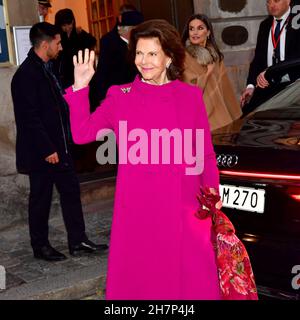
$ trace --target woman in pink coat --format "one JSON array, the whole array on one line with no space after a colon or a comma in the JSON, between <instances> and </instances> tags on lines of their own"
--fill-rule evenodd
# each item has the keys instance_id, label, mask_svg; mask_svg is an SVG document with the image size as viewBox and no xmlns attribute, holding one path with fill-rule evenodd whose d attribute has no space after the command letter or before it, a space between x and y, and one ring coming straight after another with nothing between
<instances>
[{"instance_id":1,"label":"woman in pink coat","mask_svg":"<svg viewBox=\"0 0 300 320\"><path fill-rule=\"evenodd\" d=\"M74 58L75 70L75 82L73 87L67 90L66 98L70 107L71 126L74 141L79 144L92 142L103 133L101 129L111 129L115 134L119 150L119 162L108 266L106 298L119 300L170 299L174 300L189 299L220 299L220 292L215 255L211 241L211 218L200 220L195 216L198 206L196 197L201 186L209 187L212 193L218 190L219 180L214 151L212 145L208 121L200 89L180 81L183 71L185 52L179 35L175 28L163 20L150 20L140 25L131 32L130 51L133 55L140 74L133 83L111 87L106 98L94 113L90 114L88 100L88 84L93 75L94 53L87 50Z\"/></svg>"}]
</instances>

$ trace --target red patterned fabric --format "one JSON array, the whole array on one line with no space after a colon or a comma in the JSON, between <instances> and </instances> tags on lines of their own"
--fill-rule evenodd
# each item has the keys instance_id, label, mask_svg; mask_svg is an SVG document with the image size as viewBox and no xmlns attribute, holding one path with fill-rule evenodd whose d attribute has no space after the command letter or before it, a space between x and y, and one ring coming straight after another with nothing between
<instances>
[{"instance_id":1,"label":"red patterned fabric","mask_svg":"<svg viewBox=\"0 0 300 320\"><path fill-rule=\"evenodd\" d=\"M220 210L216 208L216 204L220 201L220 196L217 194L212 194L208 188L200 189L200 194L197 196L200 206L196 214L197 217L201 219L212 218L214 237L213 243L216 254L216 259L221 292L224 300L258 300L257 291L253 273L249 257L243 244L235 234L235 229L234 227L226 215Z\"/></svg>"}]
</instances>

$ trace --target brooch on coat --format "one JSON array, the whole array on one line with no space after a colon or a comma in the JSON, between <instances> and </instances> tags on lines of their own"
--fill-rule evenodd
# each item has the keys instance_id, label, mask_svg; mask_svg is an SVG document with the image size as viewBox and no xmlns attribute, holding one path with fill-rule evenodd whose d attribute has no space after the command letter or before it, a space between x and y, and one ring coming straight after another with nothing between
<instances>
[{"instance_id":1,"label":"brooch on coat","mask_svg":"<svg viewBox=\"0 0 300 320\"><path fill-rule=\"evenodd\" d=\"M128 88L121 88L122 92L126 94L126 93L130 93L131 89L131 87L126 87Z\"/></svg>"}]
</instances>

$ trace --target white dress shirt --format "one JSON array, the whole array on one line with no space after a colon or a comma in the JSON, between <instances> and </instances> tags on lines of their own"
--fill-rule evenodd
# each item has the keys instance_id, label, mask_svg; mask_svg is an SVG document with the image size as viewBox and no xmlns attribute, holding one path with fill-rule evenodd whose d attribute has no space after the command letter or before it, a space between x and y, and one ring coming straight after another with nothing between
<instances>
[{"instance_id":1,"label":"white dress shirt","mask_svg":"<svg viewBox=\"0 0 300 320\"><path fill-rule=\"evenodd\" d=\"M274 30L278 19L282 19L280 27L282 28L283 25L285 25L284 29L282 31L280 38L280 60L283 61L285 60L285 53L286 33L286 21L289 16L291 11L290 6L288 10L282 17L278 18L273 17L274 21ZM272 40L272 26L270 29L268 43L267 63L268 67L272 66L273 64L273 58L274 48ZM247 84L247 89L250 88L255 88L255 84L249 84L248 86ZM287 81L290 79L284 79Z\"/></svg>"},{"instance_id":2,"label":"white dress shirt","mask_svg":"<svg viewBox=\"0 0 300 320\"><path fill-rule=\"evenodd\" d=\"M280 38L280 60L283 61L285 60L285 53L286 33L286 21L290 14L291 9L289 7L289 10L281 17L279 18L275 18L274 16L274 30L278 21L275 20L282 19L281 24L281 28L285 25L284 29L282 31ZM269 35L268 50L268 67L272 65L273 63L273 59L274 48L272 40L272 29L271 27Z\"/></svg>"}]
</instances>

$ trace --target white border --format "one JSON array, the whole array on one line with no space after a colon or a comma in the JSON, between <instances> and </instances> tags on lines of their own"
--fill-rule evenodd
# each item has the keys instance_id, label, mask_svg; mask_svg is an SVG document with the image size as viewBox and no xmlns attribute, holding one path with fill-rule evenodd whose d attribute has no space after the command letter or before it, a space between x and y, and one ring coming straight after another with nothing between
<instances>
[{"instance_id":1,"label":"white border","mask_svg":"<svg viewBox=\"0 0 300 320\"><path fill-rule=\"evenodd\" d=\"M27 55L28 52L31 47L31 45L29 37L29 32L32 26L14 26L13 29L14 42L15 50L16 61L17 65L19 65L26 59Z\"/></svg>"}]
</instances>

